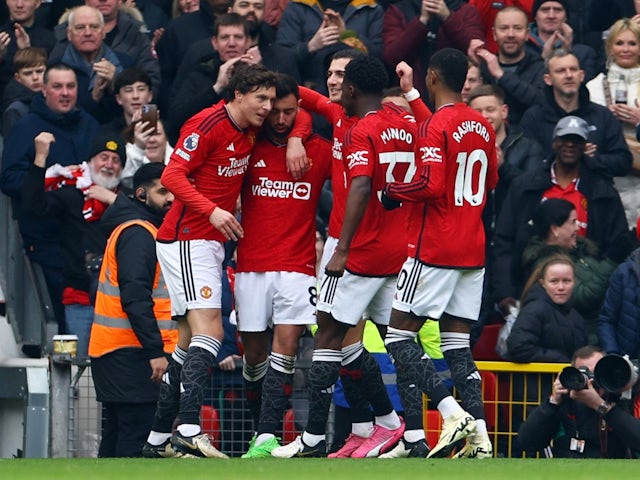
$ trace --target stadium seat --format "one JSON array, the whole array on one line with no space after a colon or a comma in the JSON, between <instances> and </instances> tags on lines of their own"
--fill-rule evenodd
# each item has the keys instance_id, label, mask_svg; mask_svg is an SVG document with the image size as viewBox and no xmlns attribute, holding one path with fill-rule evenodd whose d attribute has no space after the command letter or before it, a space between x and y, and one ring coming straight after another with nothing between
<instances>
[{"instance_id":1,"label":"stadium seat","mask_svg":"<svg viewBox=\"0 0 640 480\"><path fill-rule=\"evenodd\" d=\"M494 361L496 360L500 361L503 360L496 352L495 348L497 341L499 331L502 325L503 324L491 324L485 325L479 338L472 350L474 360Z\"/></svg>"},{"instance_id":2,"label":"stadium seat","mask_svg":"<svg viewBox=\"0 0 640 480\"><path fill-rule=\"evenodd\" d=\"M213 444L216 448L220 449L220 421L218 411L213 407L209 405L204 405L201 407L200 418L200 422L203 433L207 433L214 438Z\"/></svg>"}]
</instances>

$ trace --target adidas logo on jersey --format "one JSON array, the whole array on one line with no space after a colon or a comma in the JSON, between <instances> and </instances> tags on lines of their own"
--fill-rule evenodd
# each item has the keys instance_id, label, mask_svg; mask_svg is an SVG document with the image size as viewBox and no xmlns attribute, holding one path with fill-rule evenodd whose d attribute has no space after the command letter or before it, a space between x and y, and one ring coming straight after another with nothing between
<instances>
[{"instance_id":1,"label":"adidas logo on jersey","mask_svg":"<svg viewBox=\"0 0 640 480\"><path fill-rule=\"evenodd\" d=\"M233 142L229 144L226 149L228 151L234 152L235 150L235 148Z\"/></svg>"},{"instance_id":2,"label":"adidas logo on jersey","mask_svg":"<svg viewBox=\"0 0 640 480\"><path fill-rule=\"evenodd\" d=\"M338 119L337 124L336 122L336 127L341 127L341 119L342 118Z\"/></svg>"},{"instance_id":3,"label":"adidas logo on jersey","mask_svg":"<svg viewBox=\"0 0 640 480\"><path fill-rule=\"evenodd\" d=\"M255 166L253 167L258 168L264 168L267 166L265 161L263 160L265 159L261 159L253 165Z\"/></svg>"}]
</instances>

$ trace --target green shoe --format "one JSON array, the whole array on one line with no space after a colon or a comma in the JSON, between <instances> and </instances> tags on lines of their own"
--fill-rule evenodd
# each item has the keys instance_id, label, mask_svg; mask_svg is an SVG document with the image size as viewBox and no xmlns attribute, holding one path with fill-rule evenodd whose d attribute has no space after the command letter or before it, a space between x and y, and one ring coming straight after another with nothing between
<instances>
[{"instance_id":1,"label":"green shoe","mask_svg":"<svg viewBox=\"0 0 640 480\"><path fill-rule=\"evenodd\" d=\"M255 436L250 443L250 449L240 458L267 458L271 457L271 451L280 446L279 441L280 439L276 437L273 437L264 442L259 445L255 445Z\"/></svg>"}]
</instances>

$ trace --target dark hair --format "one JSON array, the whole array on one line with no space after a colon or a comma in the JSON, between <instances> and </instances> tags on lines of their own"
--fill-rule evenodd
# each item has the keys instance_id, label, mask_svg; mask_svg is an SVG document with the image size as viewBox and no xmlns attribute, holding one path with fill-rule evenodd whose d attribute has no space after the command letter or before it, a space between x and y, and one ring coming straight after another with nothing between
<instances>
[{"instance_id":1,"label":"dark hair","mask_svg":"<svg viewBox=\"0 0 640 480\"><path fill-rule=\"evenodd\" d=\"M588 345L581 347L575 351L570 362L573 366L578 359L588 359L596 353L600 353L604 355L605 351L601 347L593 345Z\"/></svg>"},{"instance_id":2,"label":"dark hair","mask_svg":"<svg viewBox=\"0 0 640 480\"><path fill-rule=\"evenodd\" d=\"M443 48L432 55L429 64L429 69L435 70L439 75L441 80L445 87L453 92L461 93L465 82L468 69L468 59L463 53L456 49L452 48Z\"/></svg>"},{"instance_id":3,"label":"dark hair","mask_svg":"<svg viewBox=\"0 0 640 480\"><path fill-rule=\"evenodd\" d=\"M150 76L143 70L138 67L132 67L125 69L116 76L114 80L114 93L119 93L120 89L126 86L133 85L134 83L141 82L147 85L150 91L152 88L152 82Z\"/></svg>"},{"instance_id":4,"label":"dark hair","mask_svg":"<svg viewBox=\"0 0 640 480\"><path fill-rule=\"evenodd\" d=\"M376 57L369 55L363 55L355 58L346 65L344 80L352 84L359 91L366 94L377 94L381 96L384 89L388 83L388 77L386 69L381 60Z\"/></svg>"},{"instance_id":5,"label":"dark hair","mask_svg":"<svg viewBox=\"0 0 640 480\"><path fill-rule=\"evenodd\" d=\"M246 18L241 15L237 13L226 13L217 18L215 22L214 29L214 37L217 37L219 33L219 27L224 26L239 26L243 27L244 32L246 36L250 36L250 27L249 23Z\"/></svg>"},{"instance_id":6,"label":"dark hair","mask_svg":"<svg viewBox=\"0 0 640 480\"><path fill-rule=\"evenodd\" d=\"M36 67L40 65L46 66L48 57L46 52L43 48L35 47L28 47L18 50L15 54L13 60L14 72L18 73L21 69L26 68Z\"/></svg>"},{"instance_id":7,"label":"dark hair","mask_svg":"<svg viewBox=\"0 0 640 480\"><path fill-rule=\"evenodd\" d=\"M138 188L152 186L155 180L160 179L164 170L165 166L163 163L155 162L144 164L138 168L133 177L132 183L134 191Z\"/></svg>"},{"instance_id":8,"label":"dark hair","mask_svg":"<svg viewBox=\"0 0 640 480\"><path fill-rule=\"evenodd\" d=\"M354 59L358 57L366 55L365 53L360 50L352 48L342 49L337 51L333 54L330 57L329 63L334 60L341 59L349 58L350 59Z\"/></svg>"},{"instance_id":9,"label":"dark hair","mask_svg":"<svg viewBox=\"0 0 640 480\"><path fill-rule=\"evenodd\" d=\"M268 88L277 86L277 78L276 74L260 64L249 64L242 62L237 62L234 66L233 72L229 80L228 90L231 92L239 91L240 93L245 94L263 87Z\"/></svg>"},{"instance_id":10,"label":"dark hair","mask_svg":"<svg viewBox=\"0 0 640 480\"><path fill-rule=\"evenodd\" d=\"M559 226L565 223L569 217L570 213L576 209L575 205L566 199L558 198L551 198L542 202L536 209L532 217L533 226L536 234L544 240L547 236L552 226Z\"/></svg>"},{"instance_id":11,"label":"dark hair","mask_svg":"<svg viewBox=\"0 0 640 480\"><path fill-rule=\"evenodd\" d=\"M475 87L471 90L468 97L467 104L471 104L471 101L477 98L487 96L495 96L503 105L505 102L505 94L503 89L497 85L491 84L483 84Z\"/></svg>"},{"instance_id":12,"label":"dark hair","mask_svg":"<svg viewBox=\"0 0 640 480\"><path fill-rule=\"evenodd\" d=\"M548 257L538 264L532 273L524 286L521 298L521 303L523 304L526 297L532 287L541 280L543 279L549 267L558 264L562 264L570 266L574 272L575 276L575 265L569 256L562 254L556 254Z\"/></svg>"},{"instance_id":13,"label":"dark hair","mask_svg":"<svg viewBox=\"0 0 640 480\"><path fill-rule=\"evenodd\" d=\"M59 71L73 71L75 76L75 71L68 65L59 61L48 66L44 74L43 81L44 84L47 84L48 82L50 72L54 70Z\"/></svg>"},{"instance_id":14,"label":"dark hair","mask_svg":"<svg viewBox=\"0 0 640 480\"><path fill-rule=\"evenodd\" d=\"M300 98L299 89L297 81L290 75L281 73L277 73L276 95L276 99L282 99L292 94L298 99Z\"/></svg>"}]
</instances>

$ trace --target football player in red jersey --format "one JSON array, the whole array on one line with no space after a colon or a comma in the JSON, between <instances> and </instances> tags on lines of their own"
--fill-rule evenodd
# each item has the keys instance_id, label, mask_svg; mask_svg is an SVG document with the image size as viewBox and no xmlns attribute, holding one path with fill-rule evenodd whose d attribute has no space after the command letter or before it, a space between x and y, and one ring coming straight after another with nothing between
<instances>
[{"instance_id":1,"label":"football player in red jersey","mask_svg":"<svg viewBox=\"0 0 640 480\"><path fill-rule=\"evenodd\" d=\"M287 140L298 114L299 88L293 77L280 74L278 78L274 106L256 143L242 190L242 224L245 232L238 245L235 290L238 325L244 347L244 370L245 388L257 434L244 458L271 457L271 451L279 445L274 433L281 423L292 388L298 342L307 325L315 324L316 254L315 247L316 211L324 182L331 177L331 144L316 134L304 141L304 149L311 160L310 167L298 181L288 172L285 159ZM268 328L273 326L273 342L270 346L271 335Z\"/></svg>"},{"instance_id":2,"label":"football player in red jersey","mask_svg":"<svg viewBox=\"0 0 640 480\"><path fill-rule=\"evenodd\" d=\"M186 456L227 458L211 444L207 435L202 433L199 418L204 386L208 377L208 369L213 365L223 338L221 310L221 276L225 240L242 238L243 230L233 213L255 140L255 129L261 126L271 111L275 97L276 74L259 65L238 64L230 80L230 89L233 93L233 100L203 110L185 123L179 140L162 177L162 184L175 195L175 200L158 232L157 239L158 257L171 298L173 316L178 318L180 337L172 360L182 365L179 378L170 378L162 386L154 425L148 441L157 445L170 440L173 451ZM180 402L176 432L171 435L175 411L171 412L172 400L180 388Z\"/></svg>"},{"instance_id":3,"label":"football player in red jersey","mask_svg":"<svg viewBox=\"0 0 640 480\"><path fill-rule=\"evenodd\" d=\"M498 176L494 129L480 114L461 102L461 94L468 67L467 57L455 49L443 49L432 56L426 79L427 88L437 110L431 118L420 125L416 148L419 173L411 183L390 182L383 192L383 204L390 209L403 202L413 204L409 238L409 255L399 274L390 322L385 343L396 364L401 397L405 392L401 385L417 385L436 404L444 419L443 429L438 443L429 453L430 457L448 455L457 441L467 437L467 442L457 457L490 457L494 451L487 433L481 394L481 379L471 355L469 336L471 322L478 320L482 294L485 256L485 238L482 215L488 192L496 187ZM462 409L443 384L429 359L415 342L418 331L427 318L440 320L441 348L450 368L455 385L461 395L466 411Z\"/></svg>"},{"instance_id":4,"label":"football player in red jersey","mask_svg":"<svg viewBox=\"0 0 640 480\"><path fill-rule=\"evenodd\" d=\"M363 350L361 342L342 348L343 340L347 332L358 324L366 310L374 322L384 327L388 322L396 276L406 256L408 212L404 209L393 212L384 211L379 199L379 193L389 179L409 180L415 171L413 142L416 134L415 119L395 106L382 107L382 91L387 81L386 69L379 59L368 56L357 56L346 65L341 100L347 118L357 117L358 121L345 135L342 151L348 192L340 236L333 255L327 264L317 307L318 328L309 380L310 403L309 420L303 434L290 444L273 450L272 456L283 458L325 455L325 429L332 388L342 369L363 377L366 399L373 409L377 424L357 435L352 434L342 449L329 456L359 458L377 456L393 447L403 435L403 423L393 409L374 359Z\"/></svg>"}]
</instances>

